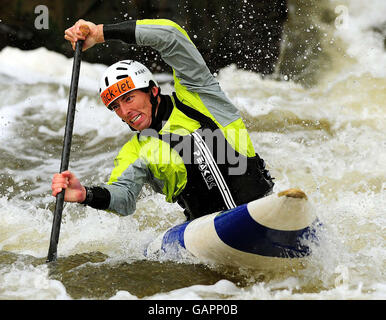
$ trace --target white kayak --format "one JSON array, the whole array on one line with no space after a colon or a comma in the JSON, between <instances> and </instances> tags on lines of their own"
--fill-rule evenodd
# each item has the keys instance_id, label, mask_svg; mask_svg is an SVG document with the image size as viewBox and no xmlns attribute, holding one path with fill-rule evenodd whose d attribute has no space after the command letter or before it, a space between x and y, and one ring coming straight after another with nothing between
<instances>
[{"instance_id":1,"label":"white kayak","mask_svg":"<svg viewBox=\"0 0 386 320\"><path fill-rule=\"evenodd\" d=\"M211 214L178 225L169 229L151 243L147 248L146 254L150 255L162 252L174 255L182 250L186 250L201 261L205 263L263 269L272 269L276 266L286 265L290 267L296 265L305 257L311 254L310 244L317 242L316 231L319 223L304 192L298 189L289 189L282 192L273 194L229 210Z\"/></svg>"}]
</instances>

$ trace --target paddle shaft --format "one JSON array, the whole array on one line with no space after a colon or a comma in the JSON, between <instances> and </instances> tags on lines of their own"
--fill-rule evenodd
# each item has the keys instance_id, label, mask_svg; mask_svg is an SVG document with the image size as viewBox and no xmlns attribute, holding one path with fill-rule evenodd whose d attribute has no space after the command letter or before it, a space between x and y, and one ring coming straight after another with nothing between
<instances>
[{"instance_id":1,"label":"paddle shaft","mask_svg":"<svg viewBox=\"0 0 386 320\"><path fill-rule=\"evenodd\" d=\"M62 153L61 160L60 172L68 170L73 129L74 120L79 78L83 41L79 39L76 43L70 90L68 107ZM56 195L56 202L51 233L49 250L46 262L51 262L57 260L57 248L59 237L61 222L64 201L65 189Z\"/></svg>"}]
</instances>

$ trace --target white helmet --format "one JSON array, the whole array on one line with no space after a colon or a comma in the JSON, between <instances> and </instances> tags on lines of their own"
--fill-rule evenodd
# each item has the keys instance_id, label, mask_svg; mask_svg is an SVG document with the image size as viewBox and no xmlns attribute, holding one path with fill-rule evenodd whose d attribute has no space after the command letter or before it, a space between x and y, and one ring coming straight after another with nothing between
<instances>
[{"instance_id":1,"label":"white helmet","mask_svg":"<svg viewBox=\"0 0 386 320\"><path fill-rule=\"evenodd\" d=\"M152 80L157 87L158 85L153 75L145 65L133 60L124 60L116 63L107 68L100 81L100 87L99 92L103 102L108 108L111 103L121 96L133 90L150 87L149 86Z\"/></svg>"}]
</instances>

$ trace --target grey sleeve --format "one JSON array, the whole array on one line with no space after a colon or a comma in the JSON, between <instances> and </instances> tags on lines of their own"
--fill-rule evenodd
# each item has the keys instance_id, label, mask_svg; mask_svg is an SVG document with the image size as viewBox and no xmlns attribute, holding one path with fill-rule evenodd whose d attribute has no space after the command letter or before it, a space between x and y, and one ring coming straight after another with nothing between
<instances>
[{"instance_id":1,"label":"grey sleeve","mask_svg":"<svg viewBox=\"0 0 386 320\"><path fill-rule=\"evenodd\" d=\"M145 182L149 182L150 172L143 160L138 159L127 168L119 177L116 181L109 184L105 184L102 186L109 191L111 196L110 204L107 210L108 210L123 216L129 215L135 212L137 198Z\"/></svg>"},{"instance_id":2,"label":"grey sleeve","mask_svg":"<svg viewBox=\"0 0 386 320\"><path fill-rule=\"evenodd\" d=\"M207 66L202 56L193 43L189 38L173 25L162 25L158 24L156 19L154 24L137 24L135 31L136 41L138 45L149 46L158 51L165 62L174 69L176 76L182 84L192 91L196 91L201 87L205 87L219 84L213 76Z\"/></svg>"},{"instance_id":3,"label":"grey sleeve","mask_svg":"<svg viewBox=\"0 0 386 320\"><path fill-rule=\"evenodd\" d=\"M225 126L241 117L238 111L222 90L216 78L212 75L200 53L186 33L183 33L179 27L171 21L168 20L171 25L158 24L156 19L153 24L136 24L135 32L135 36L137 44L151 47L159 52L162 58L167 64L173 68L175 76L178 80L187 90L200 94L200 98L208 109L221 125Z\"/></svg>"}]
</instances>

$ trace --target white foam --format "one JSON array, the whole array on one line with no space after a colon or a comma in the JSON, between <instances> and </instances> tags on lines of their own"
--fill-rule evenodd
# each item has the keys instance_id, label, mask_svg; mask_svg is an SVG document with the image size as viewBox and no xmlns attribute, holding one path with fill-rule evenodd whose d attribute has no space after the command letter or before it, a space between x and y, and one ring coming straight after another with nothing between
<instances>
[{"instance_id":1,"label":"white foam","mask_svg":"<svg viewBox=\"0 0 386 320\"><path fill-rule=\"evenodd\" d=\"M361 0L339 1L330 0L333 5L344 5L347 9L347 13L344 18L344 25L336 29L335 35L344 40L348 47L346 53L351 57L356 59L358 63L352 71L353 73L362 74L369 71L374 77L384 78L386 74L386 53L384 49L384 36L374 30L375 27L384 28L385 18L386 6L386 2L382 0L373 0L369 3L365 3Z\"/></svg>"},{"instance_id":2,"label":"white foam","mask_svg":"<svg viewBox=\"0 0 386 320\"><path fill-rule=\"evenodd\" d=\"M42 265L35 267L19 262L17 262L12 265L5 268L4 267L0 269L0 299L5 300L70 300L71 298L67 293L65 288L60 281L49 279L49 271L47 265Z\"/></svg>"},{"instance_id":3,"label":"white foam","mask_svg":"<svg viewBox=\"0 0 386 320\"><path fill-rule=\"evenodd\" d=\"M50 51L43 47L32 50L25 51L11 47L5 47L0 53L0 67L1 73L18 80L22 83L31 84L41 83L60 84L69 86L71 79L73 58L68 58L56 52ZM99 64L91 64L86 62L82 62L79 83L79 87L86 90L97 93L98 86L100 77L107 66Z\"/></svg>"},{"instance_id":4,"label":"white foam","mask_svg":"<svg viewBox=\"0 0 386 320\"><path fill-rule=\"evenodd\" d=\"M256 281L240 289L228 280L222 280L213 285L196 285L150 296L146 299L384 299L386 292L384 269L386 255L384 233L386 200L385 191L386 161L384 92L386 63L382 40L372 27L384 23L385 0L375 0L370 3L358 0L348 1L330 1L334 5L347 5L350 21L347 29L335 29L335 36L347 43L347 52L342 53L352 58L344 70L331 70L326 78L328 83L306 89L290 81L274 81L230 66L219 73L218 80L228 96L241 111L243 116L255 126L251 135L256 151L264 158L275 180L275 190L298 186L305 191L313 203L324 226L320 245L313 247L314 252L303 271L274 276L272 280ZM52 221L52 210L42 209L42 204L50 204L55 200L50 194L50 177L59 167L59 159L55 159L40 150L34 151L29 137L22 132L31 124L37 125L37 132L58 140L63 136L72 60L42 48L30 51L23 51L13 48L5 48L0 53L0 80L2 84L0 114L0 146L18 160L43 161L38 166L27 170L18 170L17 166L4 166L1 173L12 178L14 184L5 190L11 194L16 187L22 189L30 181L35 187L27 193L22 192L10 200L5 193L0 199L0 249L19 254L27 254L37 258L46 257ZM164 197L145 191L137 205L137 213L130 217L123 217L73 204L67 204L64 210L58 251L59 257L92 251L99 251L108 255L111 260L143 259L146 245L170 226L182 221L183 215L181 210L164 202ZM105 181L123 139L116 143L115 137L127 135L127 127L101 104L97 95L99 76L106 66L82 62L79 96L75 120L74 135L89 136L86 147L98 146L107 137L114 141L98 155L71 162L75 169L95 184ZM0 267L0 299L69 299L62 283L49 279L45 266L34 267L19 260L14 266ZM297 118L299 123L293 126L278 117L279 125L271 120L272 129L260 130L261 121L273 113ZM127 291L118 291L111 299L139 299ZM25 91L20 92L14 84L24 84ZM317 123L326 125L317 129ZM306 124L313 121L314 127Z\"/></svg>"},{"instance_id":5,"label":"white foam","mask_svg":"<svg viewBox=\"0 0 386 320\"><path fill-rule=\"evenodd\" d=\"M144 299L155 300L191 300L214 299L218 299L221 297L231 297L239 293L240 289L236 287L236 285L231 282L227 280L220 280L212 285L194 285L189 287L173 290L167 293L163 293L152 295L154 296L144 298Z\"/></svg>"}]
</instances>

